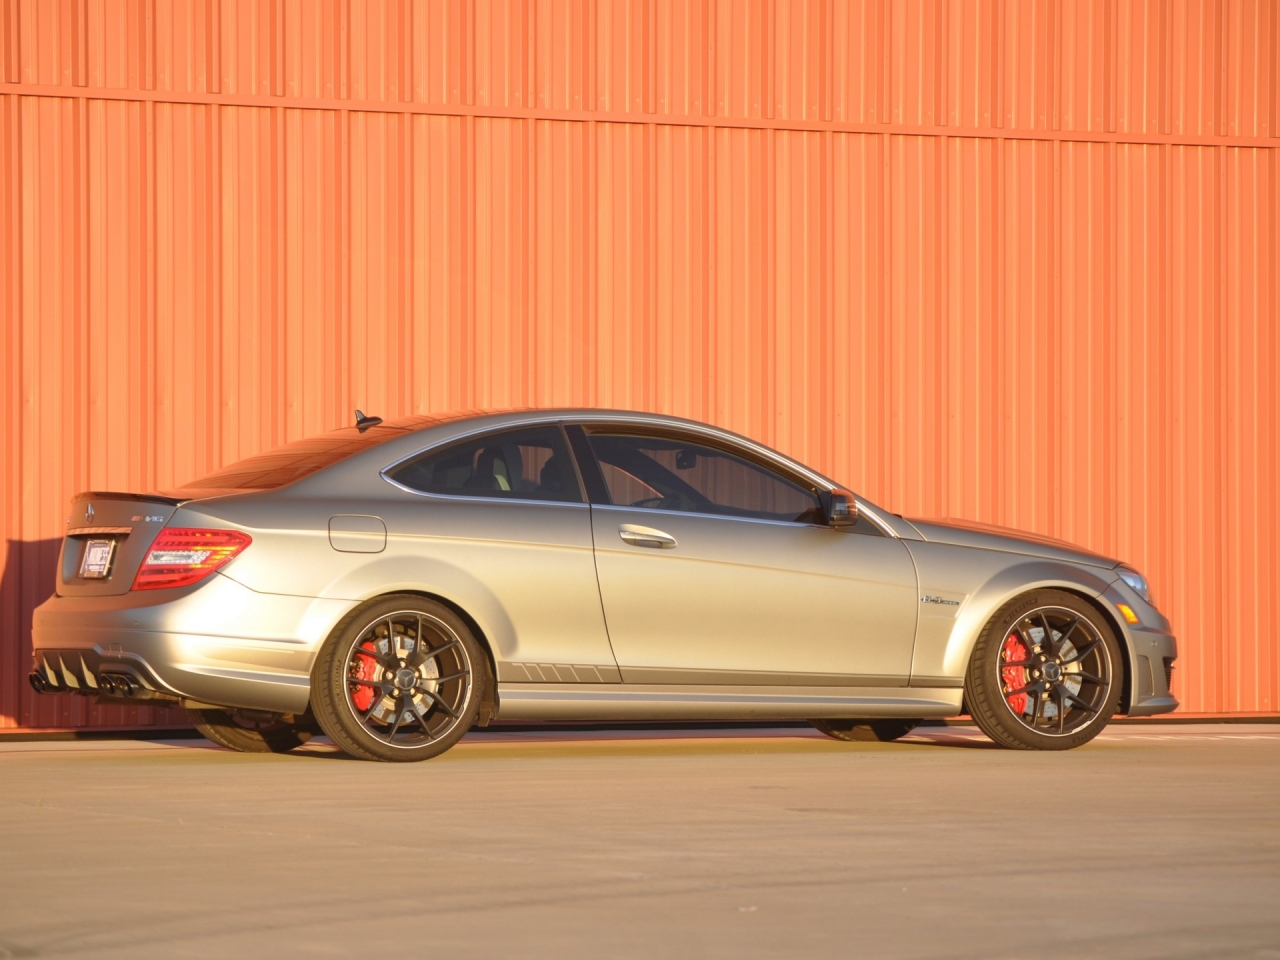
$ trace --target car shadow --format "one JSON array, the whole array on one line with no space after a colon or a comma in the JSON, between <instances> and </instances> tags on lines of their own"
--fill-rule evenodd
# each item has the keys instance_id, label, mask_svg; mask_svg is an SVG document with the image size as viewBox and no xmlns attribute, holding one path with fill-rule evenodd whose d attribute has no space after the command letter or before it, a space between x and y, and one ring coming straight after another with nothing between
<instances>
[{"instance_id":1,"label":"car shadow","mask_svg":"<svg viewBox=\"0 0 1280 960\"><path fill-rule=\"evenodd\" d=\"M954 748L971 749L1001 749L999 745L984 736L930 736L926 734L913 734L909 737L895 742L901 746Z\"/></svg>"}]
</instances>

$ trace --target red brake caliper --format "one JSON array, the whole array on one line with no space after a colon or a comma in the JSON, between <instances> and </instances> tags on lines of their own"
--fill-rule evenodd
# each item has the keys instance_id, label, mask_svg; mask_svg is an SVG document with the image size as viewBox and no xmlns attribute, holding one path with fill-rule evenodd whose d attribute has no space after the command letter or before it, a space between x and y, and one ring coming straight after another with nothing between
<instances>
[{"instance_id":1,"label":"red brake caliper","mask_svg":"<svg viewBox=\"0 0 1280 960\"><path fill-rule=\"evenodd\" d=\"M371 656L360 656L357 650L357 655L353 663L351 675L352 679L376 680L377 661ZM374 688L360 684L352 693L352 700L358 710L367 711L373 703L375 692ZM361 649L373 650L372 643L368 642L362 644Z\"/></svg>"},{"instance_id":2,"label":"red brake caliper","mask_svg":"<svg viewBox=\"0 0 1280 960\"><path fill-rule=\"evenodd\" d=\"M1007 636L1002 649L1002 662L1024 662L1030 659L1030 650L1019 634L1015 630ZM1006 667L1001 666L1001 681L1008 690L1015 690L1024 687L1027 682L1027 669L1023 666ZM1021 693L1006 699L1016 715L1025 713L1027 702L1027 693Z\"/></svg>"}]
</instances>

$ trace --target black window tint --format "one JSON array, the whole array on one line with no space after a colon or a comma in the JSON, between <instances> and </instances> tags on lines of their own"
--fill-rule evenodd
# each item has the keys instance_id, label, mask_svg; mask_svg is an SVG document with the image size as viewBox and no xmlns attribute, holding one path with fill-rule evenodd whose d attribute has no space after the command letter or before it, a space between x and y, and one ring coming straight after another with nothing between
<instances>
[{"instance_id":1,"label":"black window tint","mask_svg":"<svg viewBox=\"0 0 1280 960\"><path fill-rule=\"evenodd\" d=\"M536 427L489 435L430 452L396 467L388 476L405 486L425 493L568 502L583 502L578 482L559 427Z\"/></svg>"},{"instance_id":2,"label":"black window tint","mask_svg":"<svg viewBox=\"0 0 1280 960\"><path fill-rule=\"evenodd\" d=\"M654 509L696 512L792 522L823 522L820 504L816 494L776 473L733 454L701 444L672 439L624 435L593 434L588 437L614 504Z\"/></svg>"}]
</instances>

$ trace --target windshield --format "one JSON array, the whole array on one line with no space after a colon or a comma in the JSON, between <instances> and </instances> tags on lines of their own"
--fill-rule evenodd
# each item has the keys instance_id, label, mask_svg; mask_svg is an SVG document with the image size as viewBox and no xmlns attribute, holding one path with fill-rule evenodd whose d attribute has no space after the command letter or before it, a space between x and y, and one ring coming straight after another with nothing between
<instances>
[{"instance_id":1,"label":"windshield","mask_svg":"<svg viewBox=\"0 0 1280 960\"><path fill-rule=\"evenodd\" d=\"M277 488L296 481L374 446L441 422L446 418L426 416L416 416L381 422L362 431L355 427L342 428L321 436L291 442L265 453L246 458L184 485L180 490L263 490Z\"/></svg>"}]
</instances>

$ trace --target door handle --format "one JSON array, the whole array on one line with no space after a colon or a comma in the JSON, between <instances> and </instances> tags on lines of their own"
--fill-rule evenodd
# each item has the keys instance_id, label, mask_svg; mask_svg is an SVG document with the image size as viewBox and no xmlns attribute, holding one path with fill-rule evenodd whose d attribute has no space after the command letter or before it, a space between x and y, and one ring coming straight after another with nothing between
<instances>
[{"instance_id":1,"label":"door handle","mask_svg":"<svg viewBox=\"0 0 1280 960\"><path fill-rule=\"evenodd\" d=\"M619 534L622 540L632 545L655 548L672 548L676 546L677 542L675 538L661 531L655 529L633 524L623 524L619 529Z\"/></svg>"}]
</instances>

